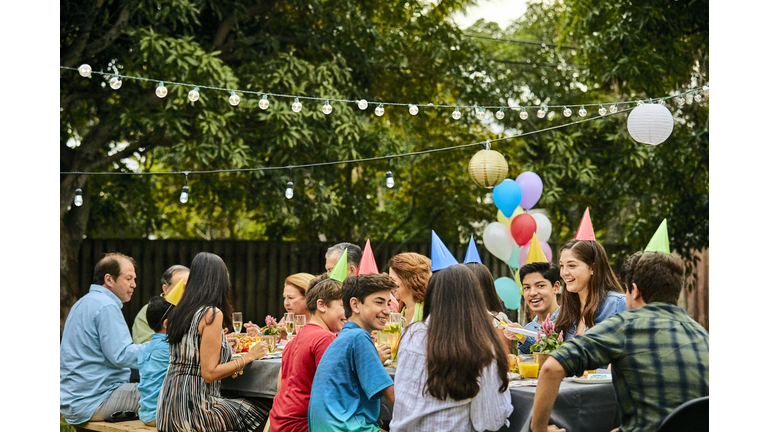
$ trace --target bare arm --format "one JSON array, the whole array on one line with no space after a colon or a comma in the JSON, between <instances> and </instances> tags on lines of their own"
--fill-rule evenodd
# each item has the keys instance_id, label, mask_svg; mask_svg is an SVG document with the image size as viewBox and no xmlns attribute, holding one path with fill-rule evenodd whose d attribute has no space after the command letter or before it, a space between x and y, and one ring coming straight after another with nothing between
<instances>
[{"instance_id":1,"label":"bare arm","mask_svg":"<svg viewBox=\"0 0 768 432\"><path fill-rule=\"evenodd\" d=\"M550 430L560 430L547 427L553 406L557 397L561 381L565 376L565 371L558 361L551 357L546 360L542 369L539 374L537 388L535 394L530 428L532 432L542 432Z\"/></svg>"},{"instance_id":2,"label":"bare arm","mask_svg":"<svg viewBox=\"0 0 768 432\"><path fill-rule=\"evenodd\" d=\"M395 398L394 389L394 385L392 385L382 390L383 394L383 395L390 404L394 405Z\"/></svg>"},{"instance_id":3,"label":"bare arm","mask_svg":"<svg viewBox=\"0 0 768 432\"><path fill-rule=\"evenodd\" d=\"M214 313L214 309L210 309L202 319L198 328L201 335L200 358L200 362L201 374L206 383L209 383L232 375L244 365L263 357L267 352L266 342L261 342L253 347L249 352L242 356L240 361L237 359L221 364L219 362L222 338L222 330L223 314L217 309L213 320L209 325L208 322Z\"/></svg>"}]
</instances>

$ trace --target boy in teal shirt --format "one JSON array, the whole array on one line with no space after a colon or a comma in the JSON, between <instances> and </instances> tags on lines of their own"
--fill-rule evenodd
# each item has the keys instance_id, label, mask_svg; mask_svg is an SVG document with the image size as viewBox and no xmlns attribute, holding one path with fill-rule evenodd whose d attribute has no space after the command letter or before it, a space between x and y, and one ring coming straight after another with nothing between
<instances>
[{"instance_id":1,"label":"boy in teal shirt","mask_svg":"<svg viewBox=\"0 0 768 432\"><path fill-rule=\"evenodd\" d=\"M156 411L159 393L167 372L169 361L169 345L166 338L166 327L168 315L174 306L161 296L155 296L149 300L146 316L147 322L154 332L149 343L146 343L138 358L140 380L138 390L141 396L139 403L139 417L147 426L155 426Z\"/></svg>"},{"instance_id":2,"label":"boy in teal shirt","mask_svg":"<svg viewBox=\"0 0 768 432\"><path fill-rule=\"evenodd\" d=\"M391 312L388 307L390 293L396 286L394 281L386 274L367 274L347 277L342 284L342 295L347 321L335 340L327 348L317 368L312 386L308 414L310 432L343 431L360 432L365 431L376 432L380 430L377 421L379 416L381 395L394 405L394 383L382 364L370 333L375 330L383 330Z\"/></svg>"}]
</instances>

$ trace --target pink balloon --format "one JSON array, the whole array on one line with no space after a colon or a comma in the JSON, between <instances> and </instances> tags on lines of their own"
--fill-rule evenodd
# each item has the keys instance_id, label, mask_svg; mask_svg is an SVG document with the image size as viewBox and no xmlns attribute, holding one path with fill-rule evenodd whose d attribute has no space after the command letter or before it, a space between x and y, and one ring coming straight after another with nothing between
<instances>
[{"instance_id":1,"label":"pink balloon","mask_svg":"<svg viewBox=\"0 0 768 432\"><path fill-rule=\"evenodd\" d=\"M520 267L526 264L527 258L530 250L531 244L530 240L521 250L519 258L519 263ZM548 261L552 262L552 251L550 247L547 242L539 240L539 243Z\"/></svg>"}]
</instances>

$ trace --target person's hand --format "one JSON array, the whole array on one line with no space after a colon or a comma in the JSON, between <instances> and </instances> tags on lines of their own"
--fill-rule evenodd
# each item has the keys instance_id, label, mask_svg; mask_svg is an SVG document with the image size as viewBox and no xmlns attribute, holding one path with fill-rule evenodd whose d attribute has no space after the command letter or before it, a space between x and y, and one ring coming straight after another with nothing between
<instances>
[{"instance_id":1,"label":"person's hand","mask_svg":"<svg viewBox=\"0 0 768 432\"><path fill-rule=\"evenodd\" d=\"M391 348L389 344L379 344L377 347L377 351L379 355L381 363L384 364L387 360L391 358Z\"/></svg>"},{"instance_id":2,"label":"person's hand","mask_svg":"<svg viewBox=\"0 0 768 432\"><path fill-rule=\"evenodd\" d=\"M231 348L233 353L237 352L239 345L239 338L235 337L235 333L233 332L230 333L226 333L227 329L224 329L225 333L226 339Z\"/></svg>"},{"instance_id":3,"label":"person's hand","mask_svg":"<svg viewBox=\"0 0 768 432\"><path fill-rule=\"evenodd\" d=\"M268 347L266 341L259 342L249 349L249 351L243 356L248 363L263 358L268 352Z\"/></svg>"},{"instance_id":4,"label":"person's hand","mask_svg":"<svg viewBox=\"0 0 768 432\"><path fill-rule=\"evenodd\" d=\"M548 425L547 430L547 432L566 432L566 430L562 428L560 428L555 425Z\"/></svg>"},{"instance_id":5,"label":"person's hand","mask_svg":"<svg viewBox=\"0 0 768 432\"><path fill-rule=\"evenodd\" d=\"M505 328L504 327L503 332L505 337L510 340L514 340L523 341L525 340L525 336L521 334L515 333ZM520 324L516 323L511 323L507 325L510 327L517 328L523 328Z\"/></svg>"},{"instance_id":6,"label":"person's hand","mask_svg":"<svg viewBox=\"0 0 768 432\"><path fill-rule=\"evenodd\" d=\"M254 324L253 324L249 321L249 322L244 324L243 326L246 330L247 335L252 337L257 336L260 334L260 327Z\"/></svg>"}]
</instances>

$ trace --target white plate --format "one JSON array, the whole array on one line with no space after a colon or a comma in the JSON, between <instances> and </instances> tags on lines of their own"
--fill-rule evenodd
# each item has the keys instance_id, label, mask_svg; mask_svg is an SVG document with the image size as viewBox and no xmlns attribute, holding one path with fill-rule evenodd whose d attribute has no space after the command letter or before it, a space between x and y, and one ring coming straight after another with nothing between
<instances>
[{"instance_id":1,"label":"white plate","mask_svg":"<svg viewBox=\"0 0 768 432\"><path fill-rule=\"evenodd\" d=\"M537 334L537 332L536 332L522 328L520 328L513 327L506 325L502 325L502 327L514 333L522 334L523 335L533 337L535 338Z\"/></svg>"},{"instance_id":2,"label":"white plate","mask_svg":"<svg viewBox=\"0 0 768 432\"><path fill-rule=\"evenodd\" d=\"M569 378L567 379L571 382L583 384L601 384L612 383L612 379L610 378L593 379L575 378Z\"/></svg>"},{"instance_id":3,"label":"white plate","mask_svg":"<svg viewBox=\"0 0 768 432\"><path fill-rule=\"evenodd\" d=\"M520 379L520 374L516 373L508 372L508 378L509 380L513 380Z\"/></svg>"}]
</instances>

